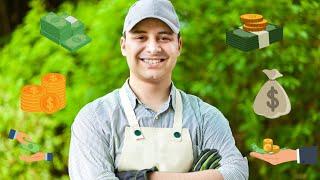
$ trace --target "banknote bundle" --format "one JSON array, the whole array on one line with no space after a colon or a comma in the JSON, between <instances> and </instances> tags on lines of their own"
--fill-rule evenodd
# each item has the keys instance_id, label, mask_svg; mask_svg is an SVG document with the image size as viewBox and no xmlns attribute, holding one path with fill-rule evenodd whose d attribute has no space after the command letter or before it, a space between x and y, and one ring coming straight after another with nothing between
<instances>
[{"instance_id":1,"label":"banknote bundle","mask_svg":"<svg viewBox=\"0 0 320 180\"><path fill-rule=\"evenodd\" d=\"M89 43L91 40L86 34L85 36L85 29L84 24L80 21L73 17L68 15L65 13L60 16L59 16L52 12L51 12L46 15L40 18L40 33L49 39L60 45L61 45L67 49L72 52L74 52L85 45Z\"/></svg>"},{"instance_id":2,"label":"banknote bundle","mask_svg":"<svg viewBox=\"0 0 320 180\"><path fill-rule=\"evenodd\" d=\"M245 23L244 25L240 27L226 32L226 43L231 46L235 48L239 49L243 51L248 51L263 48L268 46L272 43L282 40L283 36L283 28L279 26L272 24L268 23L261 15L253 14L257 16L247 16L241 15L247 18L245 19L241 17L241 21ZM250 15L249 13L244 15Z\"/></svg>"}]
</instances>

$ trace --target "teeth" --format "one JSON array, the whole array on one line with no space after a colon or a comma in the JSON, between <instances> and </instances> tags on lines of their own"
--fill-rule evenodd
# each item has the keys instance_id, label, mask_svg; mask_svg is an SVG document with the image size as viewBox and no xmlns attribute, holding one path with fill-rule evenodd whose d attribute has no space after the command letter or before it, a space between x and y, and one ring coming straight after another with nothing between
<instances>
[{"instance_id":1,"label":"teeth","mask_svg":"<svg viewBox=\"0 0 320 180\"><path fill-rule=\"evenodd\" d=\"M156 64L161 62L161 60L159 59L142 59L143 61L149 64Z\"/></svg>"}]
</instances>

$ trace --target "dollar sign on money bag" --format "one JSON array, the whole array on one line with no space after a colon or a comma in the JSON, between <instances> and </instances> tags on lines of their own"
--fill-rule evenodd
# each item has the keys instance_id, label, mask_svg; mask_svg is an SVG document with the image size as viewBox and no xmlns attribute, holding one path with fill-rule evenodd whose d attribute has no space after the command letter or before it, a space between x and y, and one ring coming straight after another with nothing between
<instances>
[{"instance_id":1,"label":"dollar sign on money bag","mask_svg":"<svg viewBox=\"0 0 320 180\"><path fill-rule=\"evenodd\" d=\"M270 99L271 101L272 102L268 101L267 102L267 106L270 107L272 112L274 112L274 110L277 106L278 108L279 102L277 99L276 97L275 99L275 94L279 94L278 93L277 89L276 91L272 85L271 88L268 92L267 95Z\"/></svg>"},{"instance_id":2,"label":"dollar sign on money bag","mask_svg":"<svg viewBox=\"0 0 320 180\"><path fill-rule=\"evenodd\" d=\"M276 118L280 116L285 115L289 113L291 109L291 105L288 97L285 91L281 85L276 81L277 78L282 77L282 75L279 71L275 69L269 70L266 69L262 71L267 75L269 79L262 87L256 97L253 106L254 112L259 115L272 119Z\"/></svg>"}]
</instances>

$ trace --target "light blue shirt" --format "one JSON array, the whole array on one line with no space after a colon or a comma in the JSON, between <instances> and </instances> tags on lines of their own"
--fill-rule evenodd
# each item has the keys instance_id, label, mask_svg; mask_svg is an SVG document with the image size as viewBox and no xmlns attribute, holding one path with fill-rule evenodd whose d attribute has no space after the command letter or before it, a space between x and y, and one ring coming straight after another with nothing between
<instances>
[{"instance_id":1,"label":"light blue shirt","mask_svg":"<svg viewBox=\"0 0 320 180\"><path fill-rule=\"evenodd\" d=\"M112 92L89 103L80 110L73 123L71 129L71 138L69 156L69 174L71 179L77 179L89 180L94 179L117 180L114 171L118 166L123 144L125 127L129 126L122 106L120 101L119 88ZM187 94L180 90L181 94L183 109L183 117L182 128L188 128L191 137L194 159L198 157L201 151L205 149L217 149L222 157L218 170L223 176L225 180L235 180L248 179L249 174L247 158L243 158L236 146L228 121L219 110L211 105L204 102L199 98L193 95ZM176 89L173 83L171 85L171 90L167 101L163 104L158 112L154 111L147 106L140 102L130 87L127 80L123 86L126 91L139 123L140 127L154 127L171 128L173 124L174 114L175 110L172 104L175 100L175 93Z\"/></svg>"}]
</instances>

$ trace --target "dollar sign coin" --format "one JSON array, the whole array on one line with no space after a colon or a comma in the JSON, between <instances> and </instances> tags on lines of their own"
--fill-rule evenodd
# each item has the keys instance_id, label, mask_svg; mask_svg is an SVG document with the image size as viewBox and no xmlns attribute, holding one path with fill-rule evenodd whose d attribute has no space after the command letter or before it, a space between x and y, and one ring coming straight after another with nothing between
<instances>
[{"instance_id":1,"label":"dollar sign coin","mask_svg":"<svg viewBox=\"0 0 320 180\"><path fill-rule=\"evenodd\" d=\"M267 101L267 106L270 107L271 111L274 112L275 108L277 108L279 106L279 102L277 98L275 98L275 94L278 94L277 89L276 91L272 85L270 89L267 93L267 96L270 98L271 102L269 101Z\"/></svg>"},{"instance_id":2,"label":"dollar sign coin","mask_svg":"<svg viewBox=\"0 0 320 180\"><path fill-rule=\"evenodd\" d=\"M46 113L51 114L59 110L59 107L60 101L58 96L54 94L48 94L46 95L42 97L41 96L40 104L41 110Z\"/></svg>"}]
</instances>

